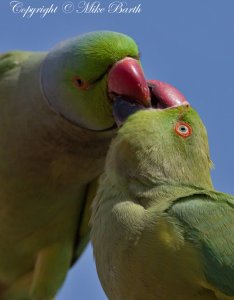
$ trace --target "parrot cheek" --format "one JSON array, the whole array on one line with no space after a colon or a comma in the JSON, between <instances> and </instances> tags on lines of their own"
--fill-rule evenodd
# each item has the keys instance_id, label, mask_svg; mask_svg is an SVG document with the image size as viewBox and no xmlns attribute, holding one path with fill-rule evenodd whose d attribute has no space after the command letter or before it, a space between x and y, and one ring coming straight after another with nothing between
<instances>
[{"instance_id":1,"label":"parrot cheek","mask_svg":"<svg viewBox=\"0 0 234 300\"><path fill-rule=\"evenodd\" d=\"M82 128L90 130L99 132L111 130L115 129L116 127L112 112L112 104L107 92L107 80L105 75L101 80L92 85L87 89L80 90L73 85L71 86L69 85L67 89L67 95L63 95L62 99L66 99L63 103L63 108L59 109L64 112L64 117L75 125ZM67 99L70 99L69 103L67 103Z\"/></svg>"}]
</instances>

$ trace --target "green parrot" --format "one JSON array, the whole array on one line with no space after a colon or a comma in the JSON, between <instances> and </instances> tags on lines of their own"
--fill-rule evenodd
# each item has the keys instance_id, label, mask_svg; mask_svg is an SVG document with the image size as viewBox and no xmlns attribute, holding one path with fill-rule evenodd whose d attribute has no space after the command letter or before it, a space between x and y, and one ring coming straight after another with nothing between
<instances>
[{"instance_id":1,"label":"green parrot","mask_svg":"<svg viewBox=\"0 0 234 300\"><path fill-rule=\"evenodd\" d=\"M170 99L170 91L162 84L158 84L159 90L154 88L154 106L150 109L142 109L135 105L135 109L129 109L124 121L119 117L129 104L123 98L121 106L116 104L115 117L120 120L121 127L108 152L104 173L101 177L99 188L92 207L92 226L91 235L98 274L105 293L109 300L234 300L234 197L214 190L210 175L211 163L206 130L197 112L182 100L181 105Z\"/></svg>"},{"instance_id":2,"label":"green parrot","mask_svg":"<svg viewBox=\"0 0 234 300\"><path fill-rule=\"evenodd\" d=\"M105 156L111 139L116 133L116 127L112 112L113 101L116 96L121 95L148 107L150 98L149 88L140 65L138 48L133 39L121 33L102 31L85 34L62 43L50 51L40 53L14 51L0 55L0 97L1 101L0 122L0 274L0 300L51 300L63 282L70 266L78 258L89 238L88 219L88 207L96 189L96 178L103 171Z\"/></svg>"}]
</instances>

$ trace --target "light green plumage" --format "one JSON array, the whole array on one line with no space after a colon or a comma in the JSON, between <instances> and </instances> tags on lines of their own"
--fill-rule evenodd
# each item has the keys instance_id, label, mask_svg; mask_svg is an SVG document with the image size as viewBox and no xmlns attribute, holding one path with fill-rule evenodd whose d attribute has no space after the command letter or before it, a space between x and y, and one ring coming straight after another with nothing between
<instances>
[{"instance_id":1,"label":"light green plumage","mask_svg":"<svg viewBox=\"0 0 234 300\"><path fill-rule=\"evenodd\" d=\"M129 300L172 300L230 300L234 298L234 196L217 192L213 189L210 176L211 163L209 153L206 131L198 115L191 107L179 107L162 110L153 110L141 111L130 116L119 132L112 144L107 157L105 172L101 179L99 189L93 205L91 238L93 243L98 273L103 287L110 300L124 299ZM176 122L184 122L192 126L192 135L186 138L178 135L175 131Z\"/></svg>"},{"instance_id":2,"label":"light green plumage","mask_svg":"<svg viewBox=\"0 0 234 300\"><path fill-rule=\"evenodd\" d=\"M42 68L42 87L44 94L48 101L57 112L77 124L83 127L95 130L105 130L112 127L114 123L110 101L107 96L107 74L112 65L116 62L127 56L138 58L138 50L136 44L131 38L119 33L107 32L97 32L86 34L77 38L72 39L55 47L46 58ZM72 80L76 75L83 81L89 83L89 89L85 90L79 90L79 101L77 101L77 89ZM93 98L94 93L95 94L95 102Z\"/></svg>"},{"instance_id":3,"label":"light green plumage","mask_svg":"<svg viewBox=\"0 0 234 300\"><path fill-rule=\"evenodd\" d=\"M129 55L135 56L137 47L129 37L117 33L105 32L89 34L65 43L49 53L9 52L0 56L0 223L0 300L51 300L61 285L70 266L77 259L87 243L89 230L88 221L89 212L87 206L90 202L90 198L95 188L95 178L102 172L107 148L116 130L108 130L114 123L110 110L111 105L107 95L106 71L117 60ZM88 91L73 88L74 82L68 77L70 73L80 76L84 75L86 80L97 79ZM111 41L111 53L101 48ZM73 109L74 99L79 110Z\"/></svg>"}]
</instances>

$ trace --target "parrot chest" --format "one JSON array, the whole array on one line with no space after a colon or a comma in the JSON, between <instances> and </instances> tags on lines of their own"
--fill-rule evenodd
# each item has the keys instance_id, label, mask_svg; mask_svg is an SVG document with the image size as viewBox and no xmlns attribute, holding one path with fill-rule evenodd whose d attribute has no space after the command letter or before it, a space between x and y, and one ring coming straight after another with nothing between
<instances>
[{"instance_id":1,"label":"parrot chest","mask_svg":"<svg viewBox=\"0 0 234 300\"><path fill-rule=\"evenodd\" d=\"M177 224L165 214L152 214L135 203L125 203L121 203L114 207L108 219L108 214L101 223L103 226L102 230L98 232L102 244L98 245L98 237L93 241L94 245L94 252L97 263L97 269L103 285L109 299L144 300L169 300L173 299L180 300L214 300L218 298L213 293L201 287L205 280L203 274L199 256L196 250L188 242L184 241L181 230ZM100 246L101 251L97 251Z\"/></svg>"}]
</instances>

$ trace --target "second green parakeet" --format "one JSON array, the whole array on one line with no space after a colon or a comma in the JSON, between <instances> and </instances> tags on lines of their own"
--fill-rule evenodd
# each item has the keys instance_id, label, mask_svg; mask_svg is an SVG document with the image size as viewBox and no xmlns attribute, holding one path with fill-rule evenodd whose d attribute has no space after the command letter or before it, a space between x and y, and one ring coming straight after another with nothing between
<instances>
[{"instance_id":1,"label":"second green parakeet","mask_svg":"<svg viewBox=\"0 0 234 300\"><path fill-rule=\"evenodd\" d=\"M129 104L122 99L123 104L115 110L115 116L123 126L119 130L118 135L112 143L107 156L105 171L101 178L99 188L93 205L91 238L99 277L108 299L113 300L229 300L234 299L234 197L214 190L210 175L211 164L206 130L198 114L188 105L177 106L178 103L168 100L167 89L163 85L154 99L155 107L163 107L167 109L142 109L135 104L134 114L130 113L124 124L120 114ZM164 93L165 99L158 97Z\"/></svg>"},{"instance_id":2,"label":"second green parakeet","mask_svg":"<svg viewBox=\"0 0 234 300\"><path fill-rule=\"evenodd\" d=\"M103 170L105 156L111 139L116 131L115 121L112 114L113 95L123 95L147 106L149 99L149 90L140 65L138 49L133 39L121 33L102 31L82 35L62 43L47 53L39 53L14 51L0 55L0 97L1 101L0 124L0 300L49 300L54 296L61 285L70 266L78 257L88 240L88 205L95 189L95 179Z\"/></svg>"}]
</instances>

